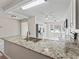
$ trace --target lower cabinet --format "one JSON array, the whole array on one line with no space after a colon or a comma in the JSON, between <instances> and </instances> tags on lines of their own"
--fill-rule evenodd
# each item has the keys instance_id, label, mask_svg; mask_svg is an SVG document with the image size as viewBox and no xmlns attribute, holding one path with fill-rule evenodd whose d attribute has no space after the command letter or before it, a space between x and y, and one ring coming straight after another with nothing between
<instances>
[{"instance_id":1,"label":"lower cabinet","mask_svg":"<svg viewBox=\"0 0 79 59\"><path fill-rule=\"evenodd\" d=\"M34 51L28 49L15 44L7 41L4 41L4 52L12 59L54 59L47 56L40 54Z\"/></svg>"}]
</instances>

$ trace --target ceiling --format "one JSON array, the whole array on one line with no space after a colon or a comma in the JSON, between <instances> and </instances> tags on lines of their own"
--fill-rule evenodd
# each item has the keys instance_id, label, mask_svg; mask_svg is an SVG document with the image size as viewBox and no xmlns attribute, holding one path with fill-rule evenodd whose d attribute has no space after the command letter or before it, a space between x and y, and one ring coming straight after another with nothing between
<instances>
[{"instance_id":1,"label":"ceiling","mask_svg":"<svg viewBox=\"0 0 79 59\"><path fill-rule=\"evenodd\" d=\"M6 10L12 7L18 3L24 0L0 0L1 1L0 4L0 9Z\"/></svg>"},{"instance_id":2,"label":"ceiling","mask_svg":"<svg viewBox=\"0 0 79 59\"><path fill-rule=\"evenodd\" d=\"M9 14L7 15L14 15L19 17L21 17L16 19L28 18L33 16L42 15L49 15L58 16L62 16L67 10L70 4L70 1L72 0L47 0L47 3L42 4L38 6L25 10L22 10L21 7L23 5L32 0L0 0L1 1L0 4L0 9L6 12L7 13Z\"/></svg>"}]
</instances>

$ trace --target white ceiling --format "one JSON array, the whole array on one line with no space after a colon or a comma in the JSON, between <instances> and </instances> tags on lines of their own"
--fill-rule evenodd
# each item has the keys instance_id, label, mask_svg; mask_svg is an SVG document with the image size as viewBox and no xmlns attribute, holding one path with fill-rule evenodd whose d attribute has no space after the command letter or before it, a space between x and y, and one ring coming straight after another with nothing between
<instances>
[{"instance_id":1,"label":"white ceiling","mask_svg":"<svg viewBox=\"0 0 79 59\"><path fill-rule=\"evenodd\" d=\"M21 6L25 4L29 1L32 1L30 0L0 0L1 1L0 4L0 8L1 8L6 11L10 13L15 13L21 15L23 15L25 17L30 17L40 15L49 15L50 14L56 16L61 16L65 13L68 8L70 4L70 1L72 0L47 0L47 3L42 4L38 6L31 8L27 10L23 10L22 11Z\"/></svg>"},{"instance_id":2,"label":"white ceiling","mask_svg":"<svg viewBox=\"0 0 79 59\"><path fill-rule=\"evenodd\" d=\"M0 9L6 10L12 7L18 3L24 0L0 0Z\"/></svg>"}]
</instances>

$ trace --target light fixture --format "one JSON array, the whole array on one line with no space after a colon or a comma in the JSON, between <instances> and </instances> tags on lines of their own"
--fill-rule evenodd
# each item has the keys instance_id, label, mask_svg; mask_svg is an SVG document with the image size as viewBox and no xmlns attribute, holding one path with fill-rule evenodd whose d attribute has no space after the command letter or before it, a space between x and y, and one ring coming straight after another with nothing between
<instances>
[{"instance_id":1,"label":"light fixture","mask_svg":"<svg viewBox=\"0 0 79 59\"><path fill-rule=\"evenodd\" d=\"M23 10L24 10L37 6L46 2L48 0L34 0L36 1L32 1L25 5L21 7Z\"/></svg>"}]
</instances>

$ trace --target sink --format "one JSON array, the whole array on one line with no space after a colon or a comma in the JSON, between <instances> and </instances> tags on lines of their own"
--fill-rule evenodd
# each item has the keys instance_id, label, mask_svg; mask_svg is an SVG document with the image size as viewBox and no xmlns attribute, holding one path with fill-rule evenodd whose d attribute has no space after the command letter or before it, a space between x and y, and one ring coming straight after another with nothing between
<instances>
[{"instance_id":1,"label":"sink","mask_svg":"<svg viewBox=\"0 0 79 59\"><path fill-rule=\"evenodd\" d=\"M27 41L38 42L42 40L42 39L35 38L31 37L27 38L25 38L23 39Z\"/></svg>"}]
</instances>

